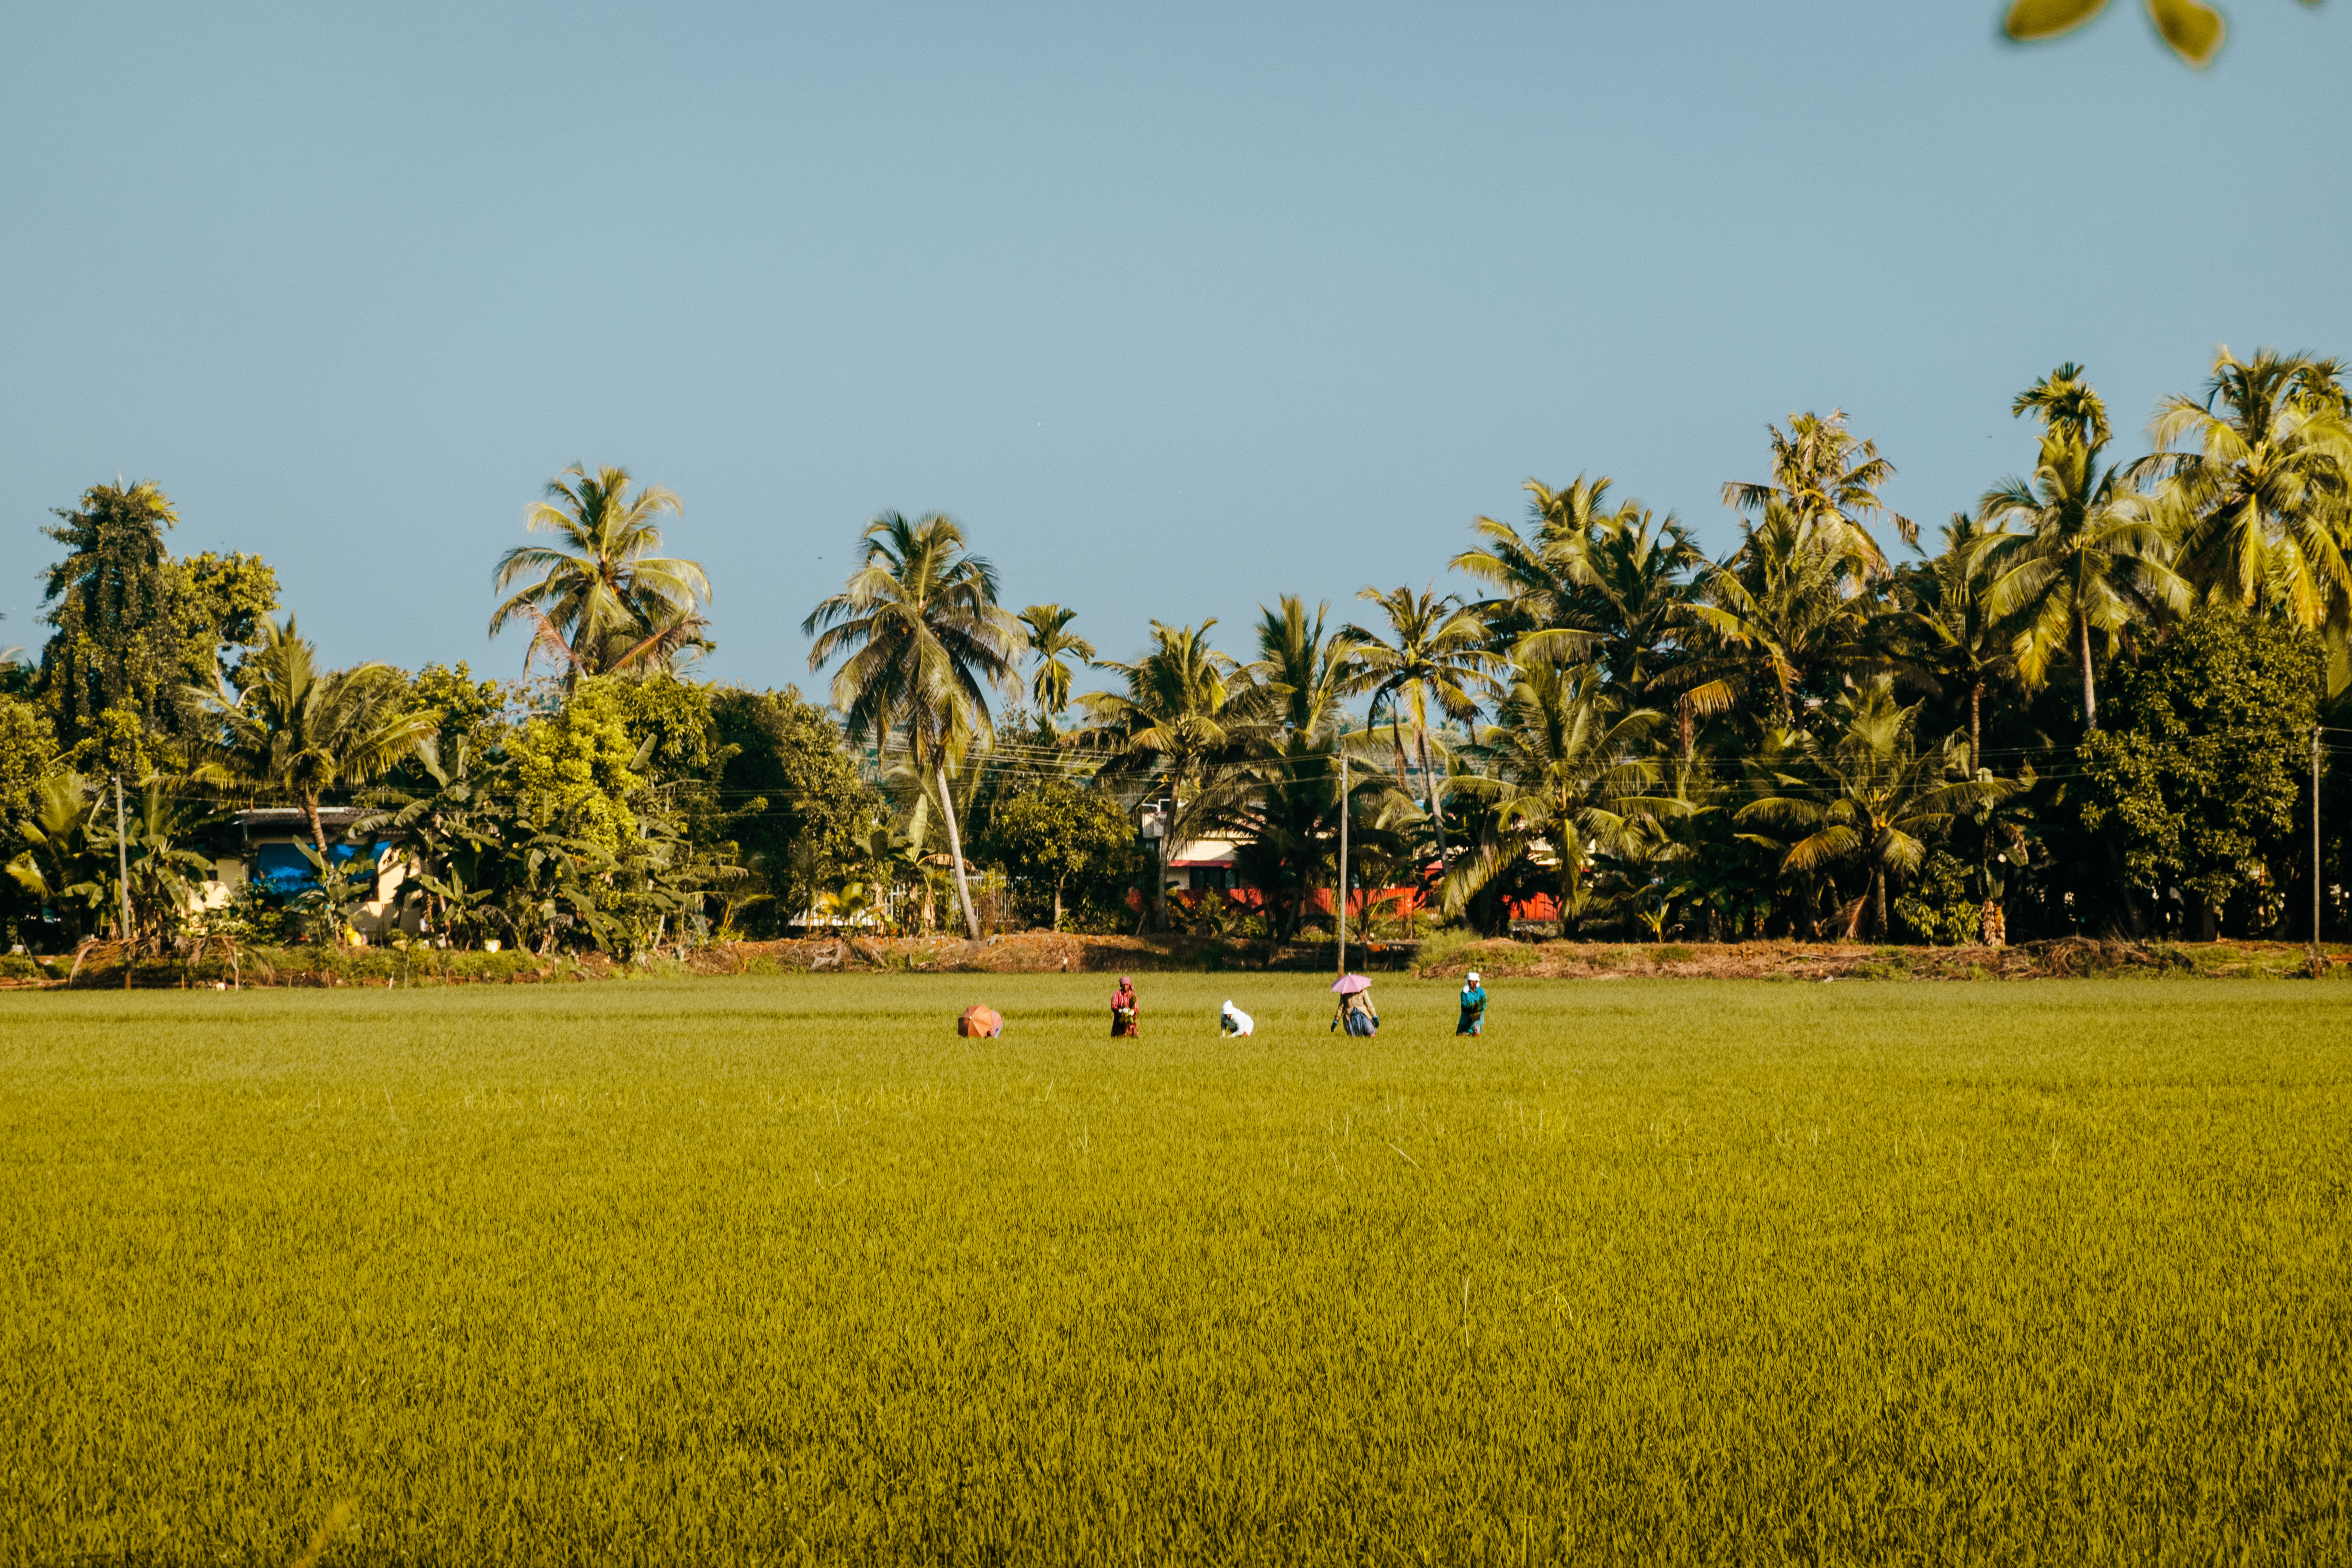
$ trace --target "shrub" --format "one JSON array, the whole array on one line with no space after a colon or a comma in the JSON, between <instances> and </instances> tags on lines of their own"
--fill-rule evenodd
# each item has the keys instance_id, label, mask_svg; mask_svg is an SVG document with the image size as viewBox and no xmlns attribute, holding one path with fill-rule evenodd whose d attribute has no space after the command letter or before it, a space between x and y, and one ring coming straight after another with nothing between
<instances>
[{"instance_id":1,"label":"shrub","mask_svg":"<svg viewBox=\"0 0 2352 1568\"><path fill-rule=\"evenodd\" d=\"M1902 896L1893 901L1893 911L1898 923L1930 945L1964 945L1976 942L1981 917L1980 901L1969 894L1969 869L1952 855L1939 850L1928 857Z\"/></svg>"}]
</instances>

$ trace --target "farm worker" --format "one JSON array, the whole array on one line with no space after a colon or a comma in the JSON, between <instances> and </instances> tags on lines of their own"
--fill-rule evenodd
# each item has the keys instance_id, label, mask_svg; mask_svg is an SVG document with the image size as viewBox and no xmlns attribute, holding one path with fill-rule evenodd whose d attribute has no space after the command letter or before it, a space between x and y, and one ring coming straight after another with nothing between
<instances>
[{"instance_id":1,"label":"farm worker","mask_svg":"<svg viewBox=\"0 0 2352 1568\"><path fill-rule=\"evenodd\" d=\"M1457 1036L1478 1036L1482 1034L1486 998L1477 972L1469 972L1459 997L1460 1012L1456 1032Z\"/></svg>"},{"instance_id":2,"label":"farm worker","mask_svg":"<svg viewBox=\"0 0 2352 1568\"><path fill-rule=\"evenodd\" d=\"M1249 1037L1254 1035L1254 1022L1250 1016L1238 1009L1230 998L1224 1002L1221 1014L1221 1030L1223 1037Z\"/></svg>"},{"instance_id":3,"label":"farm worker","mask_svg":"<svg viewBox=\"0 0 2352 1568\"><path fill-rule=\"evenodd\" d=\"M1139 1034L1137 994L1129 977L1121 975L1112 1001L1111 1037L1138 1037Z\"/></svg>"},{"instance_id":4,"label":"farm worker","mask_svg":"<svg viewBox=\"0 0 2352 1568\"><path fill-rule=\"evenodd\" d=\"M1360 986L1342 993L1333 1025L1334 1028L1344 1027L1351 1037L1370 1037L1376 1036L1381 1020L1369 996L1370 983L1366 980Z\"/></svg>"},{"instance_id":5,"label":"farm worker","mask_svg":"<svg viewBox=\"0 0 2352 1568\"><path fill-rule=\"evenodd\" d=\"M957 1027L960 1037L997 1038L1003 1033L1003 1022L1001 1014L983 1005L974 1005L960 1016Z\"/></svg>"}]
</instances>

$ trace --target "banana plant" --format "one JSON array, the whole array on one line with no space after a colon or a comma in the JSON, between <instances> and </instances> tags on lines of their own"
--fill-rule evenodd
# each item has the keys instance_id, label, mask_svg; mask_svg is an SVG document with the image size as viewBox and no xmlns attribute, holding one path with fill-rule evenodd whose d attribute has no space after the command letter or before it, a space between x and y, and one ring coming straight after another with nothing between
<instances>
[{"instance_id":1,"label":"banana plant","mask_svg":"<svg viewBox=\"0 0 2352 1568\"><path fill-rule=\"evenodd\" d=\"M78 941L98 926L109 903L108 862L111 853L110 841L102 841L97 826L98 780L68 771L39 781L33 793L30 812L18 829L27 847L5 867L10 877L31 896L67 924L68 935Z\"/></svg>"},{"instance_id":2,"label":"banana plant","mask_svg":"<svg viewBox=\"0 0 2352 1568\"><path fill-rule=\"evenodd\" d=\"M352 914L373 897L377 879L377 867L373 857L362 854L337 859L329 855L320 855L310 845L298 843L296 847L311 867L316 885L296 900L296 907L301 910L312 942L319 946L331 945L347 927Z\"/></svg>"}]
</instances>

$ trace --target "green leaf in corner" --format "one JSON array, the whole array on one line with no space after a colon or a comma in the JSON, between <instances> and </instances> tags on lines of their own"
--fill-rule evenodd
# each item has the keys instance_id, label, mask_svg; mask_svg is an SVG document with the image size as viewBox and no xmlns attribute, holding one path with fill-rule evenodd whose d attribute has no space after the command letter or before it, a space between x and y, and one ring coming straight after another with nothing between
<instances>
[{"instance_id":1,"label":"green leaf in corner","mask_svg":"<svg viewBox=\"0 0 2352 1568\"><path fill-rule=\"evenodd\" d=\"M2084 24L2103 9L2106 0L2014 0L2005 19L2004 29L2010 37L2022 41L2055 37Z\"/></svg>"},{"instance_id":2,"label":"green leaf in corner","mask_svg":"<svg viewBox=\"0 0 2352 1568\"><path fill-rule=\"evenodd\" d=\"M2168 43L2190 65L2200 68L2208 64L2221 46L2227 27L2220 14L2195 0L2147 0L2148 13Z\"/></svg>"}]
</instances>

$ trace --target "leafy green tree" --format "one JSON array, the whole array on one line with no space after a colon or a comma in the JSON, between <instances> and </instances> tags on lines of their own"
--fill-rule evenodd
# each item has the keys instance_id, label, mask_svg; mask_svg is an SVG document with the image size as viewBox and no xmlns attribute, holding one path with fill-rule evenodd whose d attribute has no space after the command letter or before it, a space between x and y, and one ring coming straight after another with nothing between
<instances>
[{"instance_id":1,"label":"leafy green tree","mask_svg":"<svg viewBox=\"0 0 2352 1568\"><path fill-rule=\"evenodd\" d=\"M1001 858L1010 876L1052 889L1052 930L1061 930L1067 891L1073 880L1100 880L1126 875L1133 857L1134 825L1115 797L1066 778L1050 777L1037 780L997 805L991 825L986 847Z\"/></svg>"},{"instance_id":2,"label":"leafy green tree","mask_svg":"<svg viewBox=\"0 0 2352 1568\"><path fill-rule=\"evenodd\" d=\"M1054 721L1070 707L1074 671L1065 657L1090 665L1097 658L1093 643L1066 630L1076 612L1054 604L1028 605L1018 616L1027 634L1027 652L1035 662L1029 689L1043 727L1051 734Z\"/></svg>"},{"instance_id":3,"label":"leafy green tree","mask_svg":"<svg viewBox=\"0 0 2352 1568\"><path fill-rule=\"evenodd\" d=\"M330 848L318 808L328 794L372 783L412 753L418 742L436 730L432 710L404 710L404 683L399 672L377 661L331 672L318 668L313 645L299 637L294 616L281 624L264 622L261 646L240 667L246 684L234 699L217 678L212 690L189 692L205 705L218 732L199 747L205 758L239 785L278 794L300 807L315 849L323 856Z\"/></svg>"},{"instance_id":4,"label":"leafy green tree","mask_svg":"<svg viewBox=\"0 0 2352 1568\"><path fill-rule=\"evenodd\" d=\"M2014 646L2019 674L2029 686L2040 686L2054 658L2074 661L2081 684L2081 714L2086 729L2098 727L2095 635L2112 649L2127 631L2156 620L2185 603L2184 584L2169 563L2170 540L2156 510L2120 466L2102 466L2106 424L2103 406L2074 365L2065 365L2017 399L2014 414L2037 413L2046 425L2032 479L2011 479L1984 493L1977 516L1990 531L1975 544L1987 562L1984 601L1992 616L2017 623Z\"/></svg>"},{"instance_id":5,"label":"leafy green tree","mask_svg":"<svg viewBox=\"0 0 2352 1568\"><path fill-rule=\"evenodd\" d=\"M234 665L236 661L225 656L233 647L240 654L261 642L264 626L278 607L278 585L275 571L260 556L236 552L218 554L205 552L178 563L185 585L181 619L188 683L200 686L210 684L215 669L224 662Z\"/></svg>"},{"instance_id":6,"label":"leafy green tree","mask_svg":"<svg viewBox=\"0 0 2352 1568\"><path fill-rule=\"evenodd\" d=\"M2112 728L2086 740L2082 754L2081 816L2084 826L2118 842L2128 874L2139 887L2156 889L2173 880L2198 898L2203 936L2211 940L2222 908L2267 866L2274 867L2307 844L2305 790L2313 729L2325 691L2325 658L2315 635L2224 605L2203 609L2145 659L2124 683Z\"/></svg>"},{"instance_id":7,"label":"leafy green tree","mask_svg":"<svg viewBox=\"0 0 2352 1568\"><path fill-rule=\"evenodd\" d=\"M68 552L43 575L44 619L53 629L42 657L42 693L70 740L79 740L94 727L101 711L117 707L135 711L147 730L167 727L186 675L182 607L183 580L173 568L163 533L177 523L177 513L159 488L142 480L128 487L97 485L83 494L79 510L57 511L60 523L42 531Z\"/></svg>"},{"instance_id":8,"label":"leafy green tree","mask_svg":"<svg viewBox=\"0 0 2352 1568\"><path fill-rule=\"evenodd\" d=\"M0 694L0 823L12 822L28 807L36 784L58 767L59 751L52 721L37 704L16 696Z\"/></svg>"},{"instance_id":9,"label":"leafy green tree","mask_svg":"<svg viewBox=\"0 0 2352 1568\"><path fill-rule=\"evenodd\" d=\"M659 518L682 516L682 504L676 493L659 486L636 487L625 468L604 466L592 475L576 463L548 482L544 499L528 509L526 529L555 534L560 546L519 545L501 555L494 574L494 590L505 593L519 581L536 577L510 594L493 613L488 630L494 637L513 619L534 626L533 648L554 654L568 689L583 677L667 666L682 654L709 647L698 606L711 597L710 584L698 562L656 555L664 543Z\"/></svg>"},{"instance_id":10,"label":"leafy green tree","mask_svg":"<svg viewBox=\"0 0 2352 1568\"><path fill-rule=\"evenodd\" d=\"M404 707L433 714L437 746L446 753L461 742L479 752L499 742L507 729L507 692L497 681L474 679L467 661L460 660L453 667L438 663L427 664L408 679Z\"/></svg>"},{"instance_id":11,"label":"leafy green tree","mask_svg":"<svg viewBox=\"0 0 2352 1568\"><path fill-rule=\"evenodd\" d=\"M629 733L629 710L617 682L597 679L578 684L559 709L533 716L520 728L509 745L517 795L530 821L609 858L637 833L638 822L632 803L646 784L639 771L652 750Z\"/></svg>"},{"instance_id":12,"label":"leafy green tree","mask_svg":"<svg viewBox=\"0 0 2352 1568\"><path fill-rule=\"evenodd\" d=\"M1970 869L1965 863L1943 850L1931 851L1902 896L1894 900L1894 912L1898 922L1930 945L1966 945L1979 939L1981 924L1981 905L1969 890Z\"/></svg>"},{"instance_id":13,"label":"leafy green tree","mask_svg":"<svg viewBox=\"0 0 2352 1568\"><path fill-rule=\"evenodd\" d=\"M722 685L712 692L714 740L729 752L719 776L722 796L740 816L735 827L746 864L758 880L751 893L772 899L778 921L815 904L824 889L861 874L871 858L866 849L882 810L881 798L844 750L842 729L824 710L803 700L796 687L765 692Z\"/></svg>"},{"instance_id":14,"label":"leafy green tree","mask_svg":"<svg viewBox=\"0 0 2352 1568\"><path fill-rule=\"evenodd\" d=\"M186 689L213 683L220 645L250 643L277 600L276 574L258 556L201 554L184 563L172 558L163 537L178 518L168 498L150 481L93 488L45 534L67 547L67 555L43 573L44 620L54 629L43 651L37 687L69 747L110 731L117 739L96 749L121 752L123 732L138 735L142 750L173 753L197 714Z\"/></svg>"},{"instance_id":15,"label":"leafy green tree","mask_svg":"<svg viewBox=\"0 0 2352 1568\"><path fill-rule=\"evenodd\" d=\"M853 744L902 735L915 767L932 776L947 833L960 902L972 940L980 938L949 778L950 764L976 744L984 749L993 732L986 689L1010 689L1017 677L1018 650L1025 645L1019 622L999 606L997 576L990 563L968 553L962 531L950 518L933 512L912 521L892 511L877 517L862 533L861 562L843 591L823 601L803 625L803 634L818 634L809 657L812 671L839 657L830 695Z\"/></svg>"},{"instance_id":16,"label":"leafy green tree","mask_svg":"<svg viewBox=\"0 0 2352 1568\"><path fill-rule=\"evenodd\" d=\"M0 865L4 865L31 847L22 830L31 814L36 793L42 781L58 769L58 749L50 716L36 703L17 695L0 692ZM0 879L0 939L14 937L20 919L38 913L38 902L13 879Z\"/></svg>"}]
</instances>

